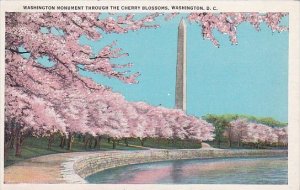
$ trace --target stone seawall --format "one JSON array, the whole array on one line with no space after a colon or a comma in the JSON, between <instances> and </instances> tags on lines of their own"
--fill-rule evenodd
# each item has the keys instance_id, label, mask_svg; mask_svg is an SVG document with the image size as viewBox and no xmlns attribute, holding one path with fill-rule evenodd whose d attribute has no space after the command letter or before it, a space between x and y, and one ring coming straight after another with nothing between
<instances>
[{"instance_id":1,"label":"stone seawall","mask_svg":"<svg viewBox=\"0 0 300 190\"><path fill-rule=\"evenodd\" d=\"M70 183L85 183L84 178L88 176L97 172L105 170L111 168L133 164L146 163L159 161L172 160L188 159L203 158L216 158L247 157L257 157L280 156L288 156L288 150L242 150L208 149L190 149L172 150L150 149L152 150L130 151L115 151L96 153L76 158L73 159L63 165L64 170L62 171L65 180Z\"/></svg>"}]
</instances>

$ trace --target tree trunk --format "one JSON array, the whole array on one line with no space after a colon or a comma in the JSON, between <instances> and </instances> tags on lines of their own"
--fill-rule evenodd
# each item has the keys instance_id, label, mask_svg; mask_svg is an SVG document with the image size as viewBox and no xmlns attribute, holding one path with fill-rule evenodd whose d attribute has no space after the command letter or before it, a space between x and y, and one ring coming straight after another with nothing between
<instances>
[{"instance_id":1,"label":"tree trunk","mask_svg":"<svg viewBox=\"0 0 300 190\"><path fill-rule=\"evenodd\" d=\"M7 129L5 130L4 141L4 160L7 160L9 155L9 151L11 144L14 144L10 141L12 141L12 137L14 134L7 132L12 130L10 128L9 130ZM5 125L8 125L6 122ZM6 126L4 127L8 127L10 126Z\"/></svg>"},{"instance_id":2,"label":"tree trunk","mask_svg":"<svg viewBox=\"0 0 300 190\"><path fill-rule=\"evenodd\" d=\"M64 134L62 137L61 135L60 147L63 149L64 148L66 143L66 138Z\"/></svg>"},{"instance_id":3,"label":"tree trunk","mask_svg":"<svg viewBox=\"0 0 300 190\"><path fill-rule=\"evenodd\" d=\"M9 141L5 143L4 148L4 160L7 160L9 155L9 153L10 141Z\"/></svg>"},{"instance_id":4,"label":"tree trunk","mask_svg":"<svg viewBox=\"0 0 300 190\"><path fill-rule=\"evenodd\" d=\"M54 141L54 134L51 134L48 139L48 149L51 149L51 147Z\"/></svg>"},{"instance_id":5,"label":"tree trunk","mask_svg":"<svg viewBox=\"0 0 300 190\"><path fill-rule=\"evenodd\" d=\"M125 138L124 141L125 145L128 147L129 146L128 139L129 138Z\"/></svg>"},{"instance_id":6,"label":"tree trunk","mask_svg":"<svg viewBox=\"0 0 300 190\"><path fill-rule=\"evenodd\" d=\"M26 138L22 137L22 135L19 131L17 138L16 139L16 152L15 156L17 157L21 157L22 148L23 142L24 144L24 139Z\"/></svg>"},{"instance_id":7,"label":"tree trunk","mask_svg":"<svg viewBox=\"0 0 300 190\"><path fill-rule=\"evenodd\" d=\"M68 142L67 146L67 150L71 150L72 148L72 144L74 139L74 135L73 134L69 134Z\"/></svg>"},{"instance_id":8,"label":"tree trunk","mask_svg":"<svg viewBox=\"0 0 300 190\"><path fill-rule=\"evenodd\" d=\"M232 144L231 140L230 139L228 140L229 148L231 148Z\"/></svg>"},{"instance_id":9,"label":"tree trunk","mask_svg":"<svg viewBox=\"0 0 300 190\"><path fill-rule=\"evenodd\" d=\"M102 137L99 136L95 137L94 149L98 147L100 150L100 144L101 138Z\"/></svg>"},{"instance_id":10,"label":"tree trunk","mask_svg":"<svg viewBox=\"0 0 300 190\"><path fill-rule=\"evenodd\" d=\"M139 138L141 145L142 146L144 146L145 139L143 138Z\"/></svg>"},{"instance_id":11,"label":"tree trunk","mask_svg":"<svg viewBox=\"0 0 300 190\"><path fill-rule=\"evenodd\" d=\"M94 144L93 149L95 149L97 147L98 143L98 136L94 137Z\"/></svg>"},{"instance_id":12,"label":"tree trunk","mask_svg":"<svg viewBox=\"0 0 300 190\"><path fill-rule=\"evenodd\" d=\"M20 138L18 138L20 137L16 138L16 147L15 156L17 157L21 157L21 151Z\"/></svg>"},{"instance_id":13,"label":"tree trunk","mask_svg":"<svg viewBox=\"0 0 300 190\"><path fill-rule=\"evenodd\" d=\"M112 140L113 144L113 149L116 149L116 140Z\"/></svg>"},{"instance_id":14,"label":"tree trunk","mask_svg":"<svg viewBox=\"0 0 300 190\"><path fill-rule=\"evenodd\" d=\"M86 134L84 137L84 145L85 151L87 149L90 139L86 137Z\"/></svg>"},{"instance_id":15,"label":"tree trunk","mask_svg":"<svg viewBox=\"0 0 300 190\"><path fill-rule=\"evenodd\" d=\"M91 135L89 138L89 148L92 149L93 139L93 137Z\"/></svg>"},{"instance_id":16,"label":"tree trunk","mask_svg":"<svg viewBox=\"0 0 300 190\"><path fill-rule=\"evenodd\" d=\"M9 148L12 149L14 149L15 138L15 134L13 132L11 136L10 144Z\"/></svg>"},{"instance_id":17,"label":"tree trunk","mask_svg":"<svg viewBox=\"0 0 300 190\"><path fill-rule=\"evenodd\" d=\"M111 138L107 138L107 142L110 143L111 142Z\"/></svg>"},{"instance_id":18,"label":"tree trunk","mask_svg":"<svg viewBox=\"0 0 300 190\"><path fill-rule=\"evenodd\" d=\"M157 140L158 146L160 143L161 139L159 137Z\"/></svg>"},{"instance_id":19,"label":"tree trunk","mask_svg":"<svg viewBox=\"0 0 300 190\"><path fill-rule=\"evenodd\" d=\"M78 142L80 142L82 137L82 135L80 134L76 137L78 138Z\"/></svg>"},{"instance_id":20,"label":"tree trunk","mask_svg":"<svg viewBox=\"0 0 300 190\"><path fill-rule=\"evenodd\" d=\"M21 155L21 135L19 130L18 129L16 133L16 137L15 141L16 139L15 144L16 142L15 146L16 148L15 155L16 157L20 157Z\"/></svg>"}]
</instances>

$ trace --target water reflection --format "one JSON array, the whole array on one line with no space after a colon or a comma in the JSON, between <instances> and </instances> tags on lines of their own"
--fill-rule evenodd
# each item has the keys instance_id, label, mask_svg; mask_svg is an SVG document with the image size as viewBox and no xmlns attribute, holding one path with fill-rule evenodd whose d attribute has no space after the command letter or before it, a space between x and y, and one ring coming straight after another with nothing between
<instances>
[{"instance_id":1,"label":"water reflection","mask_svg":"<svg viewBox=\"0 0 300 190\"><path fill-rule=\"evenodd\" d=\"M180 160L176 162L172 162L171 165L172 165L171 169L172 167L171 175L172 183L176 183L177 181L177 183L181 181L181 179L183 171L184 162L183 162Z\"/></svg>"},{"instance_id":2,"label":"water reflection","mask_svg":"<svg viewBox=\"0 0 300 190\"><path fill-rule=\"evenodd\" d=\"M87 181L91 183L113 183L136 184L151 184L155 183L160 184L237 184L287 184L287 157L278 157L276 158L244 158L210 159L181 160L160 162L144 164L133 165L116 168L97 173L86 178Z\"/></svg>"}]
</instances>

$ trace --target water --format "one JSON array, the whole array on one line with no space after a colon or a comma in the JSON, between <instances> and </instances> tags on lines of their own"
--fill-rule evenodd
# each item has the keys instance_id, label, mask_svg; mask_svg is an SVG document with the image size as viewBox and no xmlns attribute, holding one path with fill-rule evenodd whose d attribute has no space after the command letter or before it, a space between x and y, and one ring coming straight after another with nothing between
<instances>
[{"instance_id":1,"label":"water","mask_svg":"<svg viewBox=\"0 0 300 190\"><path fill-rule=\"evenodd\" d=\"M92 175L86 178L89 183L102 184L184 184L287 184L288 180L288 176L287 172L288 166L288 162L287 157L270 157L266 158L227 158L205 159L182 160L158 162L132 165L124 166L106 170Z\"/></svg>"}]
</instances>

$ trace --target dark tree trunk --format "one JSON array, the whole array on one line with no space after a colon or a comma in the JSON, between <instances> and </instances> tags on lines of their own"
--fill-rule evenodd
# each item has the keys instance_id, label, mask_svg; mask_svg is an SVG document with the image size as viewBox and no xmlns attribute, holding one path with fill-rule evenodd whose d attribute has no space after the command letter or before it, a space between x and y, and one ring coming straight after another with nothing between
<instances>
[{"instance_id":1,"label":"dark tree trunk","mask_svg":"<svg viewBox=\"0 0 300 190\"><path fill-rule=\"evenodd\" d=\"M66 139L65 135L63 136L61 136L60 147L63 149L64 148L66 143Z\"/></svg>"},{"instance_id":2,"label":"dark tree trunk","mask_svg":"<svg viewBox=\"0 0 300 190\"><path fill-rule=\"evenodd\" d=\"M125 137L124 142L127 147L129 146L128 142L128 138L126 138Z\"/></svg>"},{"instance_id":3,"label":"dark tree trunk","mask_svg":"<svg viewBox=\"0 0 300 190\"><path fill-rule=\"evenodd\" d=\"M7 160L8 159L9 151L11 144L13 144L12 141L12 136L15 135L11 133L11 129L9 125L9 123L5 123L5 129L4 144L4 160Z\"/></svg>"},{"instance_id":4,"label":"dark tree trunk","mask_svg":"<svg viewBox=\"0 0 300 190\"><path fill-rule=\"evenodd\" d=\"M85 134L84 139L84 148L87 149L90 139L88 138L87 137Z\"/></svg>"},{"instance_id":5,"label":"dark tree trunk","mask_svg":"<svg viewBox=\"0 0 300 190\"><path fill-rule=\"evenodd\" d=\"M112 140L113 144L113 149L116 149L116 140Z\"/></svg>"},{"instance_id":6,"label":"dark tree trunk","mask_svg":"<svg viewBox=\"0 0 300 190\"><path fill-rule=\"evenodd\" d=\"M73 134L69 134L69 137L67 143L67 150L72 150L72 144L74 140L74 135Z\"/></svg>"},{"instance_id":7,"label":"dark tree trunk","mask_svg":"<svg viewBox=\"0 0 300 190\"><path fill-rule=\"evenodd\" d=\"M4 160L7 160L8 159L9 151L9 144L7 143L5 143L4 148Z\"/></svg>"},{"instance_id":8,"label":"dark tree trunk","mask_svg":"<svg viewBox=\"0 0 300 190\"><path fill-rule=\"evenodd\" d=\"M101 138L102 137L98 136L96 137L95 138L94 149L96 149L98 147L100 150L100 144Z\"/></svg>"},{"instance_id":9,"label":"dark tree trunk","mask_svg":"<svg viewBox=\"0 0 300 190\"><path fill-rule=\"evenodd\" d=\"M51 149L52 145L54 141L54 134L51 134L48 139L48 149Z\"/></svg>"},{"instance_id":10,"label":"dark tree trunk","mask_svg":"<svg viewBox=\"0 0 300 190\"><path fill-rule=\"evenodd\" d=\"M231 134L232 136L232 131L231 127L229 127L228 136L228 145L230 149L232 146L232 138Z\"/></svg>"},{"instance_id":11,"label":"dark tree trunk","mask_svg":"<svg viewBox=\"0 0 300 190\"><path fill-rule=\"evenodd\" d=\"M24 137L23 137L21 132L20 130L20 126L16 126L15 133L16 131L15 136L16 134L15 139L15 141L16 145L15 145L16 147L15 156L20 157L21 155L21 148L24 141Z\"/></svg>"},{"instance_id":12,"label":"dark tree trunk","mask_svg":"<svg viewBox=\"0 0 300 190\"><path fill-rule=\"evenodd\" d=\"M159 137L157 140L158 146L160 143L161 139Z\"/></svg>"},{"instance_id":13,"label":"dark tree trunk","mask_svg":"<svg viewBox=\"0 0 300 190\"><path fill-rule=\"evenodd\" d=\"M15 133L13 131L11 136L9 148L12 149L14 149Z\"/></svg>"},{"instance_id":14,"label":"dark tree trunk","mask_svg":"<svg viewBox=\"0 0 300 190\"><path fill-rule=\"evenodd\" d=\"M107 138L107 142L110 143L111 142L111 138Z\"/></svg>"},{"instance_id":15,"label":"dark tree trunk","mask_svg":"<svg viewBox=\"0 0 300 190\"><path fill-rule=\"evenodd\" d=\"M93 137L91 135L89 138L89 148L92 149L93 139Z\"/></svg>"},{"instance_id":16,"label":"dark tree trunk","mask_svg":"<svg viewBox=\"0 0 300 190\"><path fill-rule=\"evenodd\" d=\"M230 149L232 145L232 142L229 138L228 142Z\"/></svg>"},{"instance_id":17,"label":"dark tree trunk","mask_svg":"<svg viewBox=\"0 0 300 190\"><path fill-rule=\"evenodd\" d=\"M15 154L16 157L20 157L21 155L21 142L22 144L21 139L21 135L19 129L17 129L16 131L16 135L15 144L16 142L15 147L16 147Z\"/></svg>"},{"instance_id":18,"label":"dark tree trunk","mask_svg":"<svg viewBox=\"0 0 300 190\"><path fill-rule=\"evenodd\" d=\"M20 137L16 138L16 147L15 156L17 157L21 157L21 151L20 138L18 138Z\"/></svg>"},{"instance_id":19,"label":"dark tree trunk","mask_svg":"<svg viewBox=\"0 0 300 190\"><path fill-rule=\"evenodd\" d=\"M97 147L98 143L98 137L96 136L94 141L94 145L93 148L95 149Z\"/></svg>"},{"instance_id":20,"label":"dark tree trunk","mask_svg":"<svg viewBox=\"0 0 300 190\"><path fill-rule=\"evenodd\" d=\"M141 145L142 146L144 146L145 138L139 138Z\"/></svg>"},{"instance_id":21,"label":"dark tree trunk","mask_svg":"<svg viewBox=\"0 0 300 190\"><path fill-rule=\"evenodd\" d=\"M11 138L12 140L11 136L13 135L6 134L5 136L5 140L3 141L5 141L4 146L4 160L7 160L8 158L10 148L11 142Z\"/></svg>"}]
</instances>

